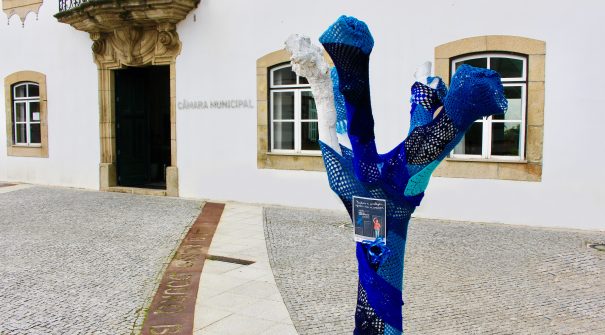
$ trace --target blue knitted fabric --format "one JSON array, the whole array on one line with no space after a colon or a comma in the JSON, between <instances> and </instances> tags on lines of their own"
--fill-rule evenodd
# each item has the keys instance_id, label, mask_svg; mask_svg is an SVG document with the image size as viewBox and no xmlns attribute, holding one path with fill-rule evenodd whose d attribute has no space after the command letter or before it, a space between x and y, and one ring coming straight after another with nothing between
<instances>
[{"instance_id":1,"label":"blue knitted fabric","mask_svg":"<svg viewBox=\"0 0 605 335\"><path fill-rule=\"evenodd\" d=\"M427 78L427 82L430 83L435 79L438 80L438 84L436 89L437 95L442 105L444 100L447 93L447 87L443 81L441 77L435 76L436 77L430 76Z\"/></svg>"},{"instance_id":2,"label":"blue knitted fabric","mask_svg":"<svg viewBox=\"0 0 605 335\"><path fill-rule=\"evenodd\" d=\"M417 127L430 123L433 119L433 115L436 110L443 105L442 100L447 92L447 89L441 78L437 77L438 82L438 86L436 90L419 82L414 83L411 89L411 96L410 101L412 105L410 113L410 126L408 135ZM432 81L433 77L429 77L429 82Z\"/></svg>"},{"instance_id":3,"label":"blue knitted fabric","mask_svg":"<svg viewBox=\"0 0 605 335\"><path fill-rule=\"evenodd\" d=\"M353 17L349 17L342 15L320 36L319 40L321 44L334 43L349 45L358 48L365 54L369 54L374 46L374 41L372 36L369 31L369 29L365 23Z\"/></svg>"},{"instance_id":4,"label":"blue knitted fabric","mask_svg":"<svg viewBox=\"0 0 605 335\"><path fill-rule=\"evenodd\" d=\"M339 89L345 99L348 123L348 133L353 143L353 138L357 138L357 143L365 144L375 139L373 127L374 123L371 110L369 83L369 55L373 46L373 39L365 23L351 17L342 16L323 33L319 40L330 55L335 65L338 75Z\"/></svg>"},{"instance_id":5,"label":"blue knitted fabric","mask_svg":"<svg viewBox=\"0 0 605 335\"><path fill-rule=\"evenodd\" d=\"M372 184L364 183L358 180L353 171L353 152L345 147L341 146L342 156L320 141L321 148L330 186L339 197L351 216L352 210L352 196L386 199L387 203L387 231L390 253L378 270L371 269L367 264L366 253L359 250L363 247L358 243L358 259L360 263L359 272L358 302L356 310L356 334L384 334L385 322L399 331L392 334L401 334L402 326L402 312L401 308L402 302L401 286L403 275L402 268L407 230L407 225L415 207L404 202L396 202L385 193L384 184L380 182Z\"/></svg>"},{"instance_id":6,"label":"blue knitted fabric","mask_svg":"<svg viewBox=\"0 0 605 335\"><path fill-rule=\"evenodd\" d=\"M475 120L484 116L503 112L507 106L499 76L485 70L462 66L451 80L457 88L448 91L441 80L436 89L416 82L412 88L412 104L410 132L405 140L386 154L378 155L374 138L374 124L369 96L368 64L373 41L366 24L351 17L342 16L319 38L335 64L337 75L331 75L343 99L335 93L337 120L341 122L343 104L346 111L346 122L352 150L341 146L342 156L320 141L320 145L331 189L337 194L351 215L353 196L386 199L386 231L388 246L384 246L385 254L377 263L375 255L368 244L358 243L357 248L359 278L357 306L355 314L355 334L371 335L402 334L402 295L403 263L408 226L411 215L422 199L431 174L441 161L461 139L468 126ZM433 113L443 104L445 109L433 119Z\"/></svg>"},{"instance_id":7,"label":"blue knitted fabric","mask_svg":"<svg viewBox=\"0 0 605 335\"><path fill-rule=\"evenodd\" d=\"M445 98L444 105L446 111L451 117L458 129L466 129L476 120L486 116L504 113L507 108L507 100L504 94L500 76L497 72L487 69L477 68L464 64L458 68L451 81L449 91Z\"/></svg>"}]
</instances>

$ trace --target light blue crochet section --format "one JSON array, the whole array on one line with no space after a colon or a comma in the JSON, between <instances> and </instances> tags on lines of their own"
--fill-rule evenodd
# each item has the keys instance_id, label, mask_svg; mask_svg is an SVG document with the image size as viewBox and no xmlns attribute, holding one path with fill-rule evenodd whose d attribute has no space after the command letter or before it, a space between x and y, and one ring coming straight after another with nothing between
<instances>
[{"instance_id":1,"label":"light blue crochet section","mask_svg":"<svg viewBox=\"0 0 605 335\"><path fill-rule=\"evenodd\" d=\"M387 323L385 323L385 327L384 332L385 335L398 335L403 333L399 330L393 327Z\"/></svg>"},{"instance_id":2,"label":"light blue crochet section","mask_svg":"<svg viewBox=\"0 0 605 335\"><path fill-rule=\"evenodd\" d=\"M410 179L405 189L404 194L406 196L414 196L422 193L427 187L431 176L433 172L441 162L441 160L436 160L429 164L419 172L413 175Z\"/></svg>"},{"instance_id":3,"label":"light blue crochet section","mask_svg":"<svg viewBox=\"0 0 605 335\"><path fill-rule=\"evenodd\" d=\"M364 22L352 17L348 17L343 15L322 34L319 39L320 43L324 44L331 43L335 43L347 45L359 48L366 54L370 53L374 45L374 41L368 27Z\"/></svg>"}]
</instances>

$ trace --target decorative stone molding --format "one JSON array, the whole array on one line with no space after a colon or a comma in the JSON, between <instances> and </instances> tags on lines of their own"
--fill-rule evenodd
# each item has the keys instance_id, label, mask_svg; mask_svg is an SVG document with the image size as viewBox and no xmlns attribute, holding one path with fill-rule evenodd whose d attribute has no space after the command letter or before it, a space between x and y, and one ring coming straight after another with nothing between
<instances>
[{"instance_id":1,"label":"decorative stone molding","mask_svg":"<svg viewBox=\"0 0 605 335\"><path fill-rule=\"evenodd\" d=\"M69 24L77 29L88 33L93 42L91 47L94 60L99 70L100 140L101 144L100 183L101 190L118 190L116 176L116 155L114 91L113 71L129 66L170 65L170 94L171 164L166 171L166 194L170 196L178 196L178 181L176 127L176 59L181 49L181 43L176 28L177 23L184 19L190 11L197 7L200 0L111 0L77 1L73 0L62 4L60 13L55 15L59 22Z\"/></svg>"},{"instance_id":2,"label":"decorative stone molding","mask_svg":"<svg viewBox=\"0 0 605 335\"><path fill-rule=\"evenodd\" d=\"M25 21L26 17L30 12L34 12L37 16L40 8L44 2L41 0L2 0L2 4L3 10L7 16L8 21L13 15L17 15L20 19L23 26Z\"/></svg>"},{"instance_id":3,"label":"decorative stone molding","mask_svg":"<svg viewBox=\"0 0 605 335\"><path fill-rule=\"evenodd\" d=\"M164 23L150 29L147 29L135 26L126 26L117 28L111 32L91 32L90 37L93 42L92 49L95 61L101 69L116 69L125 66L137 66L148 65L169 64L180 54L181 44L175 26L169 23Z\"/></svg>"},{"instance_id":4,"label":"decorative stone molding","mask_svg":"<svg viewBox=\"0 0 605 335\"><path fill-rule=\"evenodd\" d=\"M180 54L181 44L176 29L176 24L187 16L189 12L197 6L200 0L148 0L143 2L135 0L112 1L108 0L98 0L83 3L73 8L60 12L54 16L61 22L69 24L78 30L88 32L93 42L92 47L95 61L100 69L116 69L125 66L136 66L162 64L169 64Z\"/></svg>"}]
</instances>

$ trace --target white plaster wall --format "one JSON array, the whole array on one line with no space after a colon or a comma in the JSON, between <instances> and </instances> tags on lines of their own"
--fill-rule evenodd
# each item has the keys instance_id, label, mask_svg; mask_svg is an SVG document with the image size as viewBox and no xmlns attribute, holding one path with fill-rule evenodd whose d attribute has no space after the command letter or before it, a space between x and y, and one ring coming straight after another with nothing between
<instances>
[{"instance_id":1,"label":"white plaster wall","mask_svg":"<svg viewBox=\"0 0 605 335\"><path fill-rule=\"evenodd\" d=\"M280 48L290 33L303 33L316 39L340 14L353 15L367 22L377 42L371 58L371 83L378 146L382 152L399 143L407 132L409 88L416 65L433 58L435 46L465 37L496 34L522 36L546 41L546 91L543 180L539 183L510 181L434 178L416 215L425 217L590 229L605 229L601 213L605 201L603 144L600 127L605 123L605 115L601 110L605 100L599 88L592 88L605 74L597 56L605 53L605 46L597 40L604 32L601 15L605 6L598 1L582 0L567 4L543 0L535 1L509 0L505 6L488 6L481 0L441 0L413 3L393 0L374 2L359 0L309 0L302 2L275 0L205 0L177 27L184 47L177 61L177 100L213 100L232 98L256 100L256 59ZM90 49L91 42L86 34L55 20L56 2L45 1L37 21L31 13L23 29L17 17L12 18L9 26L0 23L0 79L15 71L32 70L46 73L48 92L49 158L6 157L6 145L0 145L0 180L92 188L98 188L99 148L97 74ZM256 109L227 110L178 110L177 115L178 163L181 196L326 208L343 208L329 189L325 174L317 172L262 170L256 168ZM5 116L4 111L0 115L0 143L6 143ZM0 104L3 100L4 90L0 90Z\"/></svg>"},{"instance_id":2,"label":"white plaster wall","mask_svg":"<svg viewBox=\"0 0 605 335\"><path fill-rule=\"evenodd\" d=\"M4 102L4 86L0 93L2 108L0 115L0 180L25 182L29 183L98 189L99 139L99 121L97 72L90 49L91 42L87 35L57 21L53 16L59 9L56 1L45 1L40 10L37 21L34 13L29 13L23 28L18 17L14 15L7 26L5 13L0 14L0 44L2 48L0 55L0 78L2 82L6 76L17 71L30 70L45 73L47 82L47 97L49 158L10 157L6 155L6 140Z\"/></svg>"},{"instance_id":3,"label":"white plaster wall","mask_svg":"<svg viewBox=\"0 0 605 335\"><path fill-rule=\"evenodd\" d=\"M399 143L407 131L409 88L415 67L424 61L433 59L435 46L465 37L497 34L522 36L546 41L546 93L543 182L537 183L511 181L434 178L428 189L426 198L417 212L417 216L547 226L605 229L600 213L605 201L602 138L599 130L605 119L599 107L605 102L598 89L592 90L586 86L587 80L596 84L605 72L593 56L605 53L602 43L593 43L595 36L603 32L601 14L605 6L595 1L565 4L549 1L508 0L505 6L488 6L481 0L417 2L386 1L374 2L345 0L292 2L288 1L205 0L178 27L184 49L177 60L177 100L236 98L256 100L255 62L257 58L280 48L290 33L302 33L316 38L341 14L353 15L367 22L375 38L375 46L371 59L371 85L378 146L384 151ZM177 116L178 156L181 196L276 203L310 207L341 208L322 173L256 169L256 109L236 110L179 110Z\"/></svg>"}]
</instances>

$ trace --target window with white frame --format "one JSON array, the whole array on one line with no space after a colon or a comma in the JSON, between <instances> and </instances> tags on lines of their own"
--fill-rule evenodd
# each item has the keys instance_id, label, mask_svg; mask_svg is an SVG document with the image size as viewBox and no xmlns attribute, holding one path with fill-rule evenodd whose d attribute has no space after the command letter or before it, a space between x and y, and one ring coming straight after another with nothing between
<instances>
[{"instance_id":1,"label":"window with white frame","mask_svg":"<svg viewBox=\"0 0 605 335\"><path fill-rule=\"evenodd\" d=\"M468 159L500 160L523 161L525 157L526 114L527 92L527 57L509 54L490 53L488 54L476 54L453 59L451 63L452 75L460 65L466 64L476 67L492 69L500 74L508 102L508 111L503 115L495 115L475 121L467 131L460 143L455 147L451 154L451 158Z\"/></svg>"},{"instance_id":2,"label":"window with white frame","mask_svg":"<svg viewBox=\"0 0 605 335\"><path fill-rule=\"evenodd\" d=\"M41 120L40 103L39 84L32 82L23 82L13 85L12 90L13 111L12 115L13 119L13 144L20 146L41 146Z\"/></svg>"},{"instance_id":3,"label":"window with white frame","mask_svg":"<svg viewBox=\"0 0 605 335\"><path fill-rule=\"evenodd\" d=\"M314 99L308 81L303 77L297 75L292 70L290 64L276 66L270 70L269 83L270 129L270 151L274 153L320 155L318 130L317 111Z\"/></svg>"}]
</instances>

